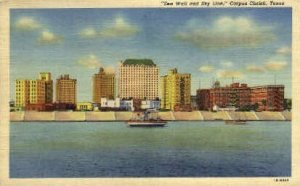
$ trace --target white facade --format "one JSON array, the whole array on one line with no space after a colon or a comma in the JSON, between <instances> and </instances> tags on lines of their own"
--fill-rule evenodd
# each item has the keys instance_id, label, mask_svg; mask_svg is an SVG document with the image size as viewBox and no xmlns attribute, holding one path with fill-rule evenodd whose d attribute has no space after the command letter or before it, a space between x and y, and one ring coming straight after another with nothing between
<instances>
[{"instance_id":1,"label":"white facade","mask_svg":"<svg viewBox=\"0 0 300 186\"><path fill-rule=\"evenodd\" d=\"M150 108L155 109L159 109L160 107L160 101L158 100L142 100L141 105L141 109L152 109Z\"/></svg>"},{"instance_id":2,"label":"white facade","mask_svg":"<svg viewBox=\"0 0 300 186\"><path fill-rule=\"evenodd\" d=\"M130 111L134 111L133 100L133 99L129 100L121 100L120 104L120 108L123 109Z\"/></svg>"},{"instance_id":3,"label":"white facade","mask_svg":"<svg viewBox=\"0 0 300 186\"><path fill-rule=\"evenodd\" d=\"M134 111L133 102L132 98L131 100L122 100L119 98L114 99L116 100L110 100L106 98L101 98L101 108L113 108L117 109L118 108L123 110Z\"/></svg>"},{"instance_id":4,"label":"white facade","mask_svg":"<svg viewBox=\"0 0 300 186\"><path fill-rule=\"evenodd\" d=\"M115 100L110 100L106 98L101 98L101 108L120 108L120 98L116 98Z\"/></svg>"}]
</instances>

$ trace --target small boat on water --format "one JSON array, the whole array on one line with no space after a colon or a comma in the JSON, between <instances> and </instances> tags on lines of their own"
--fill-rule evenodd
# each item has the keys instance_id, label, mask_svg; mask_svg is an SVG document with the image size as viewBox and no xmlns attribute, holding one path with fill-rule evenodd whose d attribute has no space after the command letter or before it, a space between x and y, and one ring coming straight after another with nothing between
<instances>
[{"instance_id":1,"label":"small boat on water","mask_svg":"<svg viewBox=\"0 0 300 186\"><path fill-rule=\"evenodd\" d=\"M238 125L242 125L246 124L246 120L227 120L226 119L225 124Z\"/></svg>"},{"instance_id":2,"label":"small boat on water","mask_svg":"<svg viewBox=\"0 0 300 186\"><path fill-rule=\"evenodd\" d=\"M247 121L246 118L245 114L240 112L237 113L231 112L231 114L233 117L234 118L230 120L226 120L225 123L225 124L234 125L245 125Z\"/></svg>"},{"instance_id":3,"label":"small boat on water","mask_svg":"<svg viewBox=\"0 0 300 186\"><path fill-rule=\"evenodd\" d=\"M143 114L137 113L133 118L126 122L128 126L133 127L162 127L166 125L167 123L167 121L161 119L158 115L158 111L154 109L147 109Z\"/></svg>"}]
</instances>

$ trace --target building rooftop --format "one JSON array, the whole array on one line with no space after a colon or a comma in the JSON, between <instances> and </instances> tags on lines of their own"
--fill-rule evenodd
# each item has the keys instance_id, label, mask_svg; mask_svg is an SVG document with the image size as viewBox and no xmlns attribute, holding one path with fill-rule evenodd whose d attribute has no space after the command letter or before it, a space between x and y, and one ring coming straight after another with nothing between
<instances>
[{"instance_id":1,"label":"building rooftop","mask_svg":"<svg viewBox=\"0 0 300 186\"><path fill-rule=\"evenodd\" d=\"M127 59L122 63L125 65L141 65L152 66L156 66L156 64L150 59Z\"/></svg>"}]
</instances>

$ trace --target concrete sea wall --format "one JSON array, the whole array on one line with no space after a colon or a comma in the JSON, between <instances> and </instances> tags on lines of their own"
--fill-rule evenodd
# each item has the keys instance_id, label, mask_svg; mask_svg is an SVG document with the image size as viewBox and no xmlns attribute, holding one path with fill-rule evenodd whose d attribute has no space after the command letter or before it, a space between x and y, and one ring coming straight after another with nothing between
<instances>
[{"instance_id":1,"label":"concrete sea wall","mask_svg":"<svg viewBox=\"0 0 300 186\"><path fill-rule=\"evenodd\" d=\"M223 111L219 112L197 111L191 112L160 112L159 114L162 119L172 121L201 121L224 120L235 120L239 119L255 121L270 121L274 120L279 121L288 121L292 119L291 112L235 112L231 112ZM45 112L28 111L24 112L10 112L10 120L13 121L124 121L128 120L132 117L133 113L131 112Z\"/></svg>"}]
</instances>

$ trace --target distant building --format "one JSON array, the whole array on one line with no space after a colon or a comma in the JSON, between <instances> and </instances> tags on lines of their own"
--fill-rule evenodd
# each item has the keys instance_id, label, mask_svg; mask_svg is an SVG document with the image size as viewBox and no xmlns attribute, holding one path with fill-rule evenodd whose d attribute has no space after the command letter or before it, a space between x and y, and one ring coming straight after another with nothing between
<instances>
[{"instance_id":1,"label":"distant building","mask_svg":"<svg viewBox=\"0 0 300 186\"><path fill-rule=\"evenodd\" d=\"M152 99L158 98L159 70L155 63L150 59L127 59L123 62L122 62L119 68L119 76L118 93L118 97L127 99L131 98L136 99L149 99L154 100Z\"/></svg>"},{"instance_id":2,"label":"distant building","mask_svg":"<svg viewBox=\"0 0 300 186\"><path fill-rule=\"evenodd\" d=\"M34 80L20 79L16 80L15 88L16 104L16 109L19 110L23 110L27 108L34 110L34 108L39 108L43 107L42 104L51 103L52 103L53 97L53 82L51 79L51 74L48 72L41 72L39 76L39 79ZM40 105L38 106L28 106L29 104L34 105Z\"/></svg>"},{"instance_id":3,"label":"distant building","mask_svg":"<svg viewBox=\"0 0 300 186\"><path fill-rule=\"evenodd\" d=\"M76 79L72 79L68 76L70 75L61 75L56 81L56 101L57 103L76 104L77 96L77 81Z\"/></svg>"},{"instance_id":4,"label":"distant building","mask_svg":"<svg viewBox=\"0 0 300 186\"><path fill-rule=\"evenodd\" d=\"M114 99L102 98L101 99L101 108L120 108L120 98L116 98L114 101Z\"/></svg>"},{"instance_id":5,"label":"distant building","mask_svg":"<svg viewBox=\"0 0 300 186\"><path fill-rule=\"evenodd\" d=\"M176 110L191 110L191 74L182 74L178 73L176 67L175 69L169 70L168 74L164 76L161 77L161 108L165 109Z\"/></svg>"},{"instance_id":6,"label":"distant building","mask_svg":"<svg viewBox=\"0 0 300 186\"><path fill-rule=\"evenodd\" d=\"M39 76L39 79L45 82L45 103L52 103L53 101L53 80L51 78L51 73L47 72L41 72Z\"/></svg>"},{"instance_id":7,"label":"distant building","mask_svg":"<svg viewBox=\"0 0 300 186\"><path fill-rule=\"evenodd\" d=\"M15 94L16 100L15 104L16 108L21 110L25 109L26 105L30 103L30 98L29 100L30 92L30 80L19 79L15 81Z\"/></svg>"},{"instance_id":8,"label":"distant building","mask_svg":"<svg viewBox=\"0 0 300 186\"><path fill-rule=\"evenodd\" d=\"M216 105L221 108L232 107L240 108L244 106L249 105L251 104L250 95L250 87L247 86L247 84L232 83L230 86L223 87L219 86L215 86L211 89L210 90L210 107L212 107Z\"/></svg>"},{"instance_id":9,"label":"distant building","mask_svg":"<svg viewBox=\"0 0 300 186\"><path fill-rule=\"evenodd\" d=\"M133 99L122 99L120 102L120 109L123 110L130 111L134 111L134 106Z\"/></svg>"},{"instance_id":10,"label":"distant building","mask_svg":"<svg viewBox=\"0 0 300 186\"><path fill-rule=\"evenodd\" d=\"M101 98L106 97L104 98L114 99L115 91L115 74L110 74L105 72L103 68L101 67L99 70L99 72L93 76L93 102L95 103L99 103L101 102Z\"/></svg>"},{"instance_id":11,"label":"distant building","mask_svg":"<svg viewBox=\"0 0 300 186\"><path fill-rule=\"evenodd\" d=\"M214 85L211 89L200 89L197 91L197 95L199 107L200 110L214 110L213 107L220 109L227 110L231 110L235 108L240 108L251 104L250 95L251 97L250 87L247 86L247 84L233 83L229 86L221 87L220 82L216 81Z\"/></svg>"},{"instance_id":12,"label":"distant building","mask_svg":"<svg viewBox=\"0 0 300 186\"><path fill-rule=\"evenodd\" d=\"M46 102L46 98L45 93L46 89L45 86L45 82L41 80L30 80L30 92L29 99L30 104L45 104Z\"/></svg>"},{"instance_id":13,"label":"distant building","mask_svg":"<svg viewBox=\"0 0 300 186\"><path fill-rule=\"evenodd\" d=\"M124 99L116 98L115 100L111 100L106 98L101 98L101 110L119 110L130 111L134 111L134 108L133 99Z\"/></svg>"},{"instance_id":14,"label":"distant building","mask_svg":"<svg viewBox=\"0 0 300 186\"><path fill-rule=\"evenodd\" d=\"M258 110L261 111L283 111L284 109L284 86L282 85L268 85L264 86L256 86L251 88L251 103L253 104L258 103Z\"/></svg>"},{"instance_id":15,"label":"distant building","mask_svg":"<svg viewBox=\"0 0 300 186\"><path fill-rule=\"evenodd\" d=\"M156 99L158 100L143 100L142 99L141 104L140 108L143 110L148 109L160 109L160 100Z\"/></svg>"},{"instance_id":16,"label":"distant building","mask_svg":"<svg viewBox=\"0 0 300 186\"><path fill-rule=\"evenodd\" d=\"M95 108L93 108L93 103L89 102L77 102L76 106L76 110L81 111L91 111Z\"/></svg>"},{"instance_id":17,"label":"distant building","mask_svg":"<svg viewBox=\"0 0 300 186\"><path fill-rule=\"evenodd\" d=\"M246 84L233 83L229 86L221 87L219 81L216 81L214 85L211 89L197 89L197 102L200 110L216 110L213 108L218 108L218 110L231 110L247 108L248 110L254 108L253 105L258 104L258 111L264 111L262 110L271 111L279 111L283 110L284 92L284 86L280 85L272 85L264 86L250 87Z\"/></svg>"}]
</instances>

